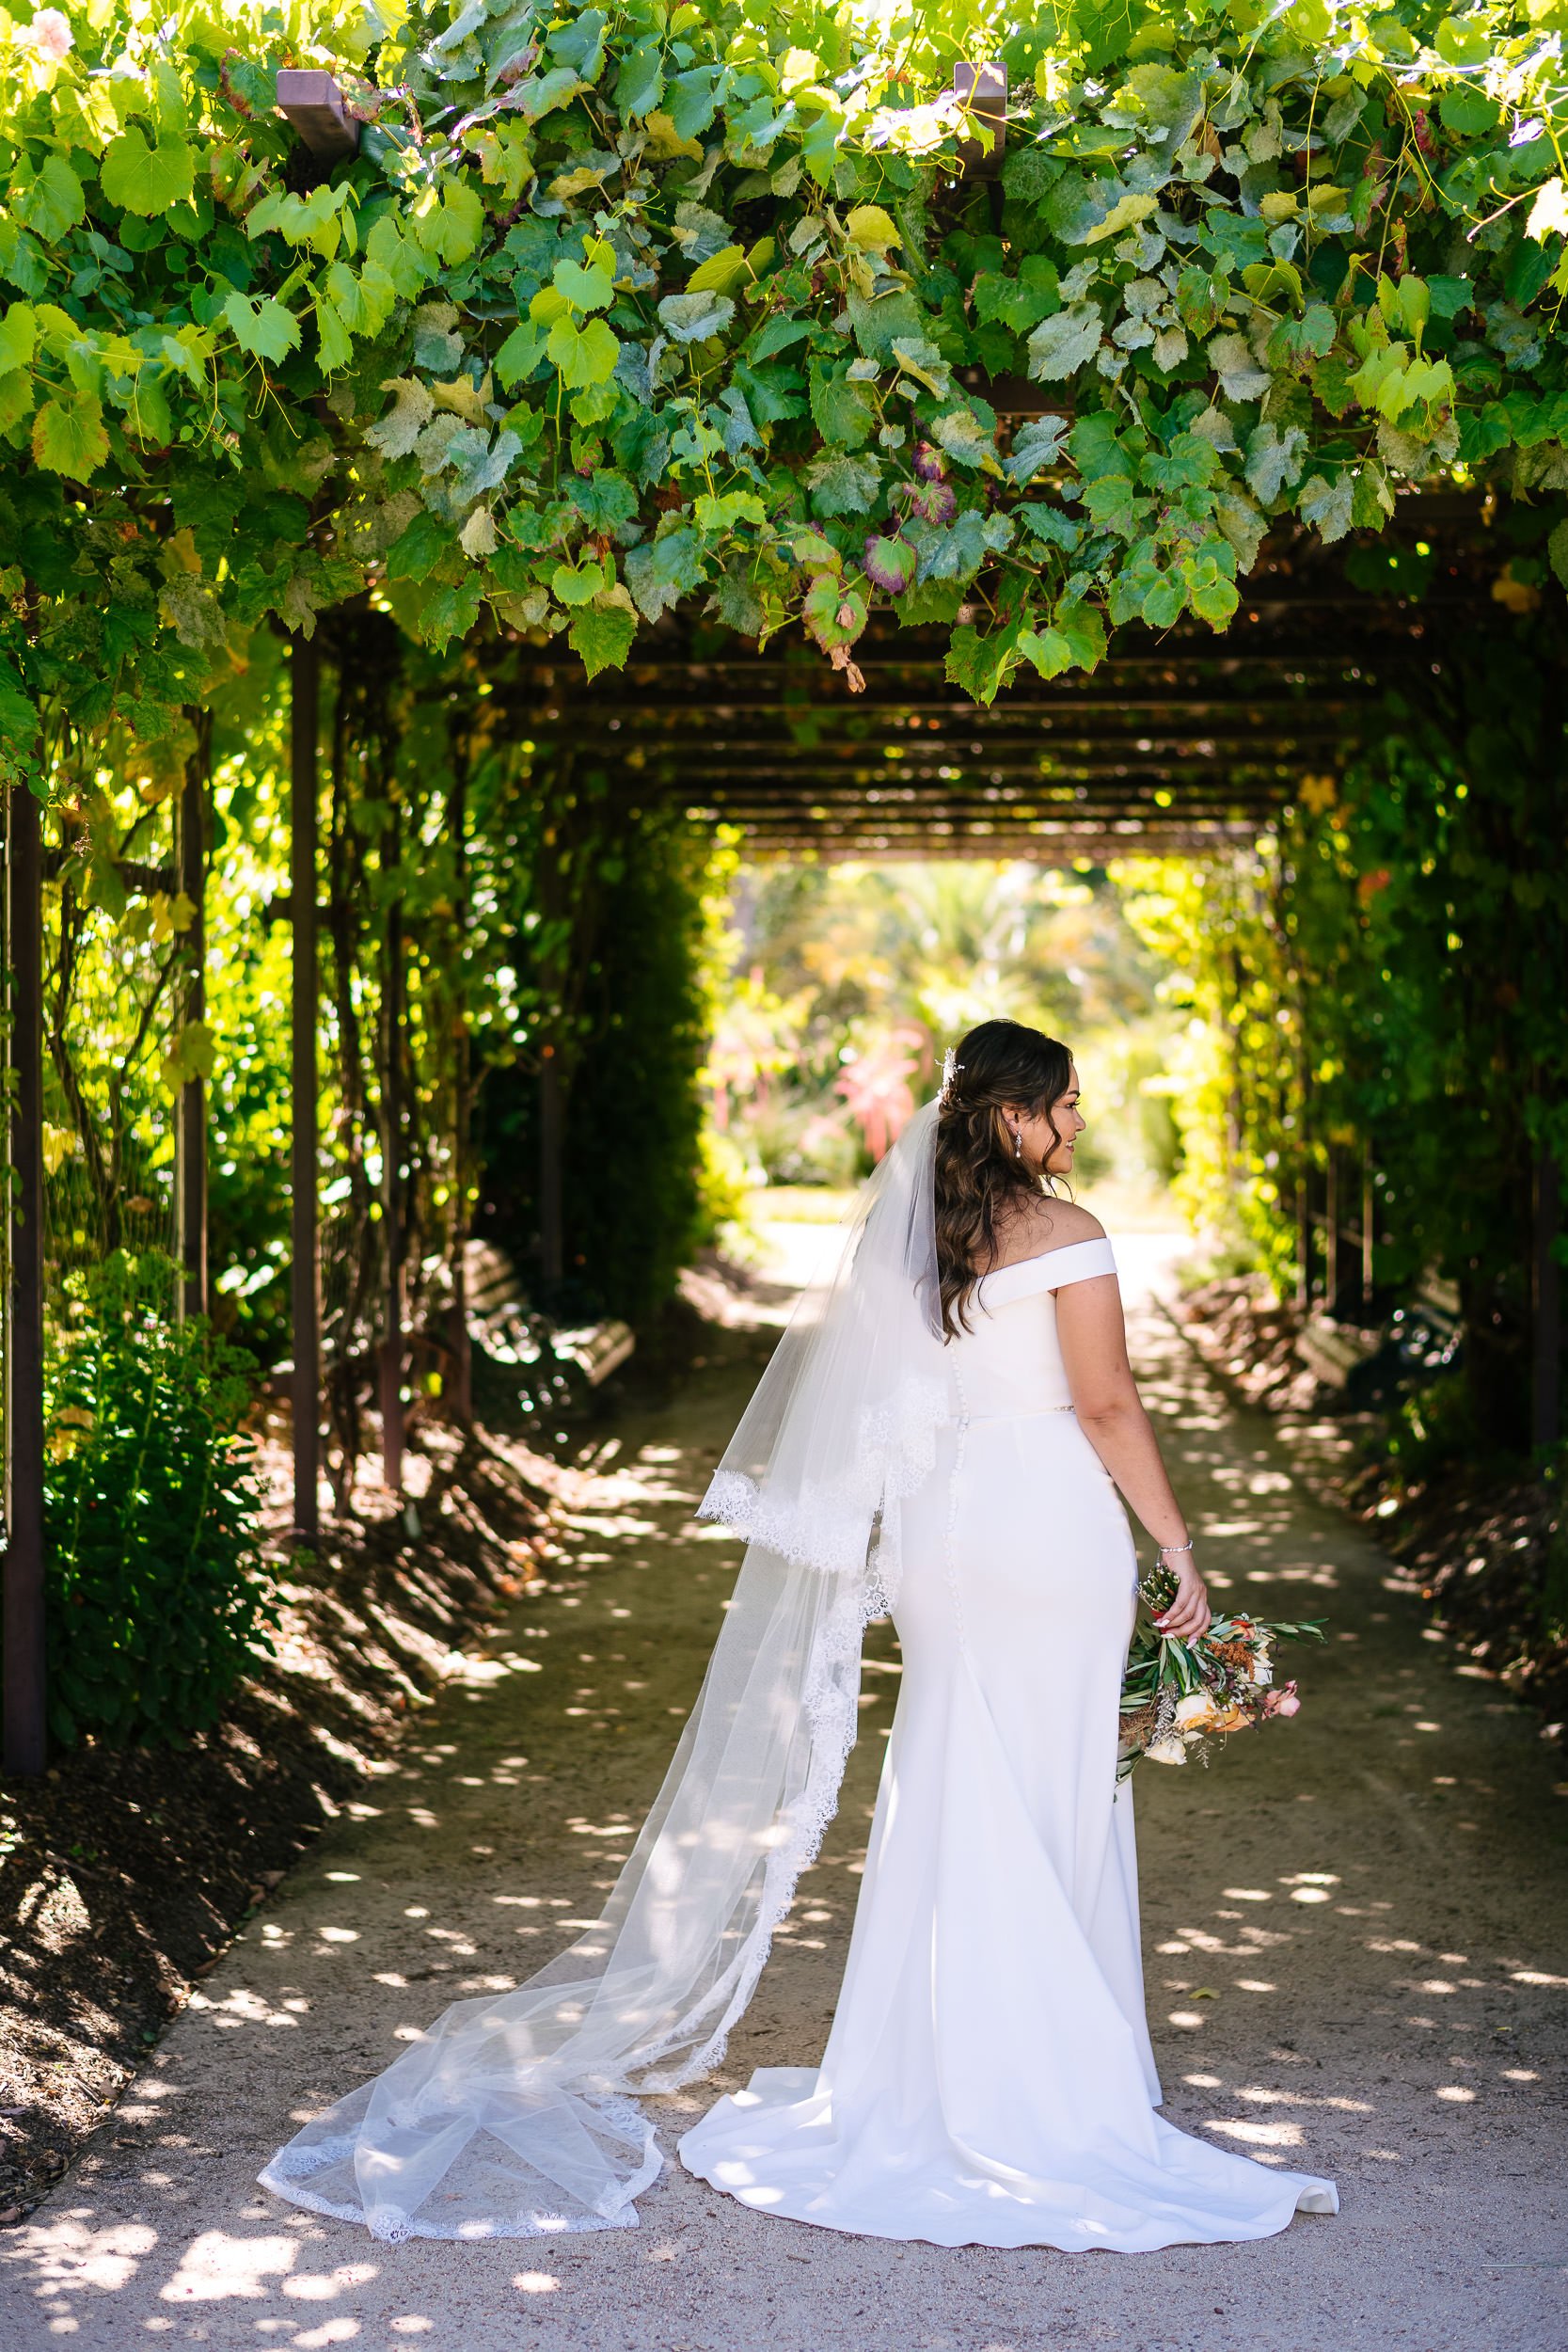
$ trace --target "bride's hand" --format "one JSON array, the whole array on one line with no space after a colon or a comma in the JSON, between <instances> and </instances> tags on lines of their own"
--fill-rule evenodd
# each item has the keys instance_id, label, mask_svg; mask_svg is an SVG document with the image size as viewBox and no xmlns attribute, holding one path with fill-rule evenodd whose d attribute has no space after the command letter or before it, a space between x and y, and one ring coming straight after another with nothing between
<instances>
[{"instance_id":1,"label":"bride's hand","mask_svg":"<svg viewBox=\"0 0 1568 2352\"><path fill-rule=\"evenodd\" d=\"M1187 1565L1178 1572L1178 1590L1166 1612L1153 1620L1161 1633L1168 1637L1196 1641L1207 1630L1212 1620L1212 1613L1204 1580L1193 1566Z\"/></svg>"}]
</instances>

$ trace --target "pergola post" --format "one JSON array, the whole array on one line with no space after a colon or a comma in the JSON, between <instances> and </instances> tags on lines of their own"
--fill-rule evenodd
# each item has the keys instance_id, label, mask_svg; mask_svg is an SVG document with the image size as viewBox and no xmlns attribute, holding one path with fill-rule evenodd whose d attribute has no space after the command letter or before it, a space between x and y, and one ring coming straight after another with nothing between
<instances>
[{"instance_id":1,"label":"pergola post","mask_svg":"<svg viewBox=\"0 0 1568 2352\"><path fill-rule=\"evenodd\" d=\"M1541 1146L1534 1159L1532 1320L1531 1442L1534 1449L1552 1448L1561 1436L1561 1269L1554 1248L1560 1231L1561 1174L1554 1153Z\"/></svg>"},{"instance_id":2,"label":"pergola post","mask_svg":"<svg viewBox=\"0 0 1568 2352\"><path fill-rule=\"evenodd\" d=\"M385 1042L385 1091L383 1101L383 1216L386 1259L385 1327L381 1349L379 1380L383 1440L383 1482L389 1490L400 1492L403 1479L404 1424L402 1391L404 1364L404 1280L402 1177L403 1128L402 1073L403 1041L403 946L400 899L394 897L388 907L384 1009ZM399 854L395 815L388 841L394 866Z\"/></svg>"},{"instance_id":3,"label":"pergola post","mask_svg":"<svg viewBox=\"0 0 1568 2352\"><path fill-rule=\"evenodd\" d=\"M205 1315L208 1309L208 1208L207 1109L204 1079L198 1073L182 1085L176 1109L176 1254L181 1269L179 1309L182 1317ZM187 939L189 964L183 1009L185 1023L205 1021L205 905L207 804L210 783L212 725L210 710L195 713L198 740L187 760L177 817L177 888L195 907Z\"/></svg>"},{"instance_id":4,"label":"pergola post","mask_svg":"<svg viewBox=\"0 0 1568 2352\"><path fill-rule=\"evenodd\" d=\"M1006 133L1008 88L1007 68L1000 62L974 63L966 61L956 64L952 75L952 91L970 118L977 135L960 143L958 157L961 175L967 179L999 180L1002 171Z\"/></svg>"},{"instance_id":5,"label":"pergola post","mask_svg":"<svg viewBox=\"0 0 1568 2352\"><path fill-rule=\"evenodd\" d=\"M319 1536L320 1410L320 1325L318 1222L319 1077L317 1055L318 979L318 797L319 648L296 631L291 641L291 905L293 946L292 997L292 1216L293 1424L294 1480L293 1518L296 1538L312 1547Z\"/></svg>"},{"instance_id":6,"label":"pergola post","mask_svg":"<svg viewBox=\"0 0 1568 2352\"><path fill-rule=\"evenodd\" d=\"M555 1045L546 1042L542 1048L539 1075L539 1209L541 1277L547 1290L562 1281L564 1269L563 1170L564 1146L564 1103Z\"/></svg>"},{"instance_id":7,"label":"pergola post","mask_svg":"<svg viewBox=\"0 0 1568 2352\"><path fill-rule=\"evenodd\" d=\"M472 1343L468 1320L467 1261L472 1112L472 1060L467 1010L460 992L462 964L468 950L469 888L467 830L469 750L466 738L453 740L454 780L449 800L448 825L453 850L456 883L454 915L460 970L453 1027L451 1294L449 1322L451 1355L446 1398L450 1417L466 1428L473 1413Z\"/></svg>"},{"instance_id":8,"label":"pergola post","mask_svg":"<svg viewBox=\"0 0 1568 2352\"><path fill-rule=\"evenodd\" d=\"M39 1774L46 1768L47 1723L43 1521L43 1198L41 816L39 803L25 785L16 784L8 791L8 924L10 975L11 1064L8 1342L7 1349L7 1546L4 1578L4 1767L8 1775Z\"/></svg>"}]
</instances>

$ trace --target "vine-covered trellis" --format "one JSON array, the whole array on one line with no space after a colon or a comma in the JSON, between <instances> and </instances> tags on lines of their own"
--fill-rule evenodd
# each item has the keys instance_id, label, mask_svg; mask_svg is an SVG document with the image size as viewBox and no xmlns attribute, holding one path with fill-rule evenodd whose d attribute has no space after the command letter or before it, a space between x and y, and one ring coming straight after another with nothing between
<instances>
[{"instance_id":1,"label":"vine-covered trellis","mask_svg":"<svg viewBox=\"0 0 1568 2352\"><path fill-rule=\"evenodd\" d=\"M1559 662L1568 552L1568 205L1561 32L1552 5L1389 8L1075 0L1026 16L990 5L537 7L528 0L251 8L87 0L0 20L0 754L11 886L13 1215L7 1736L37 1762L40 1551L30 1501L43 1439L31 1399L41 1278L32 1211L44 1118L33 959L40 891L101 910L161 900L168 950L159 1052L179 1098L174 1241L189 1309L206 1299L205 1245L249 1179L202 1173L207 1120L237 1116L202 994L202 856L237 789L222 764L243 739L293 859L267 917L288 936L293 1009L293 1330L301 1533L316 1513L319 1021L332 1037L336 1220L357 1236L333 1361L378 1349L382 1397L400 1396L423 1235L440 1229L454 1394L464 1393L463 1243L479 1188L472 1136L482 1068L526 1069L527 1097L496 1086L486 1117L537 1154L542 1268L564 1279L562 1100L627 897L626 848L676 876L659 806L680 791L681 746L623 740L530 709L536 681L569 661L590 681L661 653L797 645L844 708L911 707L907 661L968 709L1098 672L1133 636L1179 644L1191 699L1262 567L1344 554L1355 588L1418 602L1433 587L1423 499L1465 508L1468 591L1530 660ZM1451 871L1521 909L1529 965L1499 1012L1495 1052L1518 1056L1519 1117L1554 1232L1568 1052L1551 992L1562 964L1561 893L1530 898L1561 770L1562 719L1544 705L1497 757L1474 706L1478 646L1457 627L1443 641L1454 691L1380 676L1383 734L1445 758L1494 763L1485 842L1464 836ZM1077 761L1182 842L1180 774L1219 779L1193 822L1257 813L1312 772L1314 713L1272 759L1262 722L1159 741L1157 678L1132 724L1076 745ZM137 899L119 788L145 767L166 780L169 873ZM701 804L762 822L756 756ZM266 1312L268 1268L246 1241L235 1301ZM349 1443L353 1385L332 1406Z\"/></svg>"}]
</instances>

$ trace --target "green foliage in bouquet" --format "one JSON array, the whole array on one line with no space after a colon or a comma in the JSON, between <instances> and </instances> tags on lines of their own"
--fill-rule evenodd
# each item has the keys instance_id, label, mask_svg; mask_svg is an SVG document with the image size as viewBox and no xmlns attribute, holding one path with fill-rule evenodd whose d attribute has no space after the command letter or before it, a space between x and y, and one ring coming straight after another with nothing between
<instances>
[{"instance_id":1,"label":"green foliage in bouquet","mask_svg":"<svg viewBox=\"0 0 1568 2352\"><path fill-rule=\"evenodd\" d=\"M1297 1712L1300 1702L1293 1680L1278 1687L1273 1677L1272 1649L1278 1641L1324 1638L1322 1621L1267 1621L1243 1613L1217 1615L1196 1642L1163 1635L1154 1620L1174 1599L1179 1581L1170 1569L1159 1565L1138 1583L1145 1609L1134 1630L1123 1679L1117 1780L1127 1779L1144 1756L1162 1763L1183 1764L1194 1752L1206 1761L1209 1738Z\"/></svg>"},{"instance_id":2,"label":"green foliage in bouquet","mask_svg":"<svg viewBox=\"0 0 1568 2352\"><path fill-rule=\"evenodd\" d=\"M81 1286L69 1328L55 1349L45 1391L50 1445L45 1501L51 1729L62 1743L92 1731L116 1742L173 1740L211 1724L267 1638L276 1614L259 1575L259 1494L240 1424L249 1391L249 1359L214 1339L202 1320L168 1321L176 1270L166 1257L116 1252Z\"/></svg>"}]
</instances>

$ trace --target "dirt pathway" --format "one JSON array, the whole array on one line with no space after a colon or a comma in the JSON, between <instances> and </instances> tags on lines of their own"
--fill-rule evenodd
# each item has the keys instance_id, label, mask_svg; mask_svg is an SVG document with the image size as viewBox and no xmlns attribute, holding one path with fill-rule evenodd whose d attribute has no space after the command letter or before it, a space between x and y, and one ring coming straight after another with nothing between
<instances>
[{"instance_id":1,"label":"dirt pathway","mask_svg":"<svg viewBox=\"0 0 1568 2352\"><path fill-rule=\"evenodd\" d=\"M1309 1704L1294 1723L1238 1742L1212 1772L1143 1771L1138 1785L1149 2009L1173 2119L1261 2157L1335 2175L1344 2210L1259 2244L1123 2257L897 2247L767 2221L671 2169L642 2201L642 2229L564 2241L385 2247L270 2200L252 2185L257 2166L300 2118L374 2069L452 1996L515 1983L597 1908L697 1685L735 1558L729 1539L695 1532L689 1513L760 1359L757 1335L727 1330L678 1396L627 1406L615 1452L579 1496L570 1572L518 1610L507 1639L420 1722L398 1765L281 1888L176 2025L85 2159L29 2224L0 2238L0 2341L12 2352L151 2344L462 2352L530 2343L567 2352L1061 2352L1085 2344L1179 2352L1239 2334L1274 2352L1362 2344L1433 2352L1556 2352L1568 2339L1568 2217L1561 2093L1568 2032L1567 1801L1533 1720L1481 1677L1459 1678L1369 1537L1309 1498L1277 1430L1229 1407L1152 1304L1136 1317L1138 1359L1210 1565L1267 1613L1329 1613L1332 1642L1303 1659ZM808 2062L825 2039L896 1679L896 1653L880 1634L866 1677L863 1734L838 1823L732 2051L725 2088L761 2062ZM1124 1252L1131 1287L1161 1256L1153 1243ZM667 2141L709 2093L666 2106Z\"/></svg>"}]
</instances>

